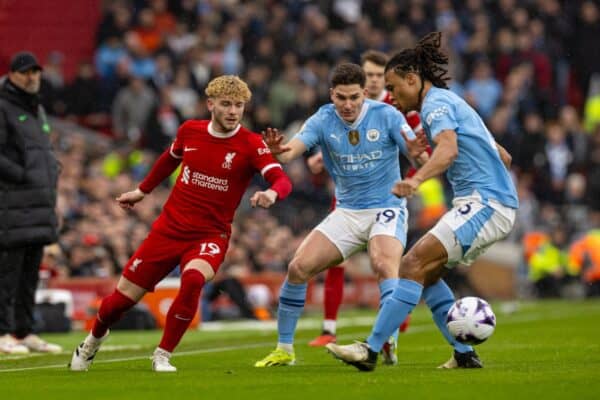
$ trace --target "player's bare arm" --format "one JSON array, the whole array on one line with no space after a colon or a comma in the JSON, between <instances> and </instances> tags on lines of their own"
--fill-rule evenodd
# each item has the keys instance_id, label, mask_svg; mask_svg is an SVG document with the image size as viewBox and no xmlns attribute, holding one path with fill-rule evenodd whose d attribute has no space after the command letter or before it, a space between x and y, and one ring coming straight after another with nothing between
<instances>
[{"instance_id":1,"label":"player's bare arm","mask_svg":"<svg viewBox=\"0 0 600 400\"><path fill-rule=\"evenodd\" d=\"M452 130L444 130L433 139L436 144L436 146L429 159L412 177L396 182L391 192L399 197L412 197L417 190L419 185L426 180L438 175L446 171L457 157L458 153L458 149L456 133Z\"/></svg>"},{"instance_id":2,"label":"player's bare arm","mask_svg":"<svg viewBox=\"0 0 600 400\"><path fill-rule=\"evenodd\" d=\"M512 157L508 151L500 145L496 143L496 145L498 149L499 154L503 163L507 169L511 169L510 168L512 161Z\"/></svg>"},{"instance_id":3,"label":"player's bare arm","mask_svg":"<svg viewBox=\"0 0 600 400\"><path fill-rule=\"evenodd\" d=\"M144 192L137 188L135 190L124 193L117 197L116 200L121 208L126 209L132 209L136 203L142 200L145 196Z\"/></svg>"},{"instance_id":4,"label":"player's bare arm","mask_svg":"<svg viewBox=\"0 0 600 400\"><path fill-rule=\"evenodd\" d=\"M410 139L402 129L400 131L403 138L405 142L409 153L409 157L414 166L418 168L425 164L428 160L429 156L427 152L428 142L425 134L423 130L421 130L415 134L415 138Z\"/></svg>"},{"instance_id":5,"label":"player's bare arm","mask_svg":"<svg viewBox=\"0 0 600 400\"><path fill-rule=\"evenodd\" d=\"M314 154L307 159L307 165L309 169L312 174L320 174L324 169L323 154L320 150L318 153Z\"/></svg>"},{"instance_id":6,"label":"player's bare arm","mask_svg":"<svg viewBox=\"0 0 600 400\"><path fill-rule=\"evenodd\" d=\"M286 163L296 158L297 158L307 150L303 142L298 139L293 139L286 144L282 144L284 137L276 128L267 128L262 134L263 139L269 148L271 152L279 162Z\"/></svg>"},{"instance_id":7,"label":"player's bare arm","mask_svg":"<svg viewBox=\"0 0 600 400\"><path fill-rule=\"evenodd\" d=\"M400 130L402 137L403 137L409 152L409 156L414 159L417 159L422 153L426 151L428 144L426 136L423 130L415 134L415 138L409 138L404 131L405 130Z\"/></svg>"},{"instance_id":8,"label":"player's bare arm","mask_svg":"<svg viewBox=\"0 0 600 400\"><path fill-rule=\"evenodd\" d=\"M268 208L276 202L278 195L273 189L268 189L264 191L258 191L250 198L250 202L252 207L256 207L258 206L264 208Z\"/></svg>"}]
</instances>

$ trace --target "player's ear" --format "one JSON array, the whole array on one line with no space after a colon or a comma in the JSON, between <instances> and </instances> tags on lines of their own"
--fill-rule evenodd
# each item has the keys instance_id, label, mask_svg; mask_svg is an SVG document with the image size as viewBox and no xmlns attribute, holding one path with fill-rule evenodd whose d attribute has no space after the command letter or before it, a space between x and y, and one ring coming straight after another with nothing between
<instances>
[{"instance_id":1,"label":"player's ear","mask_svg":"<svg viewBox=\"0 0 600 400\"><path fill-rule=\"evenodd\" d=\"M329 88L330 99L333 103L334 99L334 90L333 88Z\"/></svg>"},{"instance_id":2,"label":"player's ear","mask_svg":"<svg viewBox=\"0 0 600 400\"><path fill-rule=\"evenodd\" d=\"M407 74L406 72L405 79L406 79L408 84L410 85L414 85L418 84L418 80L421 78L418 75L412 72L408 72Z\"/></svg>"},{"instance_id":3,"label":"player's ear","mask_svg":"<svg viewBox=\"0 0 600 400\"><path fill-rule=\"evenodd\" d=\"M211 111L212 113L215 104L214 100L210 97L208 98L207 99L207 107L210 113Z\"/></svg>"}]
</instances>

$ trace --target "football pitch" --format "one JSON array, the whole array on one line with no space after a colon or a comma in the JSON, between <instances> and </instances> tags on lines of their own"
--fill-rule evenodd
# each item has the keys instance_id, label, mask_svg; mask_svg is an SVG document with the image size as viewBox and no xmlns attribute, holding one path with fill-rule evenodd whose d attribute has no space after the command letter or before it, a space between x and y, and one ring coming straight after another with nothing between
<instances>
[{"instance_id":1,"label":"football pitch","mask_svg":"<svg viewBox=\"0 0 600 400\"><path fill-rule=\"evenodd\" d=\"M160 331L113 332L98 355L90 371L74 373L67 370L71 350L83 339L84 333L44 335L46 339L64 345L65 353L56 355L0 356L0 400L34 399L38 400L57 399L165 399L302 399L311 400L328 399L524 399L535 400L558 399L600 399L600 301L549 301L519 304L517 308L493 302L498 323L495 335L476 348L486 367L480 370L440 370L435 367L447 360L452 352L436 329L425 306L419 305L413 314L412 323L407 333L400 335L399 366L379 366L374 372L363 373L334 359L321 348L311 348L306 343L320 332L320 314L308 314L302 318L296 338L297 366L256 369L252 364L274 348L276 341L275 323L267 323L260 329L254 324L229 323L207 324L202 331L188 331L172 360L179 372L158 374L151 371L149 357L160 338ZM337 342L346 343L367 337L375 315L373 310L341 312Z\"/></svg>"}]
</instances>

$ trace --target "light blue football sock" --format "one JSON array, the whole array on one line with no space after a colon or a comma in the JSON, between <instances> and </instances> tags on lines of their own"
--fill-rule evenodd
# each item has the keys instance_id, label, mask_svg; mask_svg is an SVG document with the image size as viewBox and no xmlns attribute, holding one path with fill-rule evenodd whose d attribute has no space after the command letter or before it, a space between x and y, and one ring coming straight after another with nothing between
<instances>
[{"instance_id":1,"label":"light blue football sock","mask_svg":"<svg viewBox=\"0 0 600 400\"><path fill-rule=\"evenodd\" d=\"M455 297L453 293L446 283L440 279L437 283L424 289L423 292L423 298L432 313L432 316L438 328L441 332L448 343L453 346L456 351L460 353L468 352L473 350L471 346L463 344L457 341L449 332L446 324L447 314L452 305L455 301Z\"/></svg>"},{"instance_id":2,"label":"light blue football sock","mask_svg":"<svg viewBox=\"0 0 600 400\"><path fill-rule=\"evenodd\" d=\"M370 335L367 339L367 343L371 349L376 352L380 352L383 345L419 302L424 287L416 281L404 279L400 279L391 296L386 300L379 312L374 326Z\"/></svg>"},{"instance_id":3,"label":"light blue football sock","mask_svg":"<svg viewBox=\"0 0 600 400\"><path fill-rule=\"evenodd\" d=\"M303 310L305 302L307 287L307 283L299 284L295 284L289 283L286 278L283 284L280 292L278 312L278 327L279 343L289 344L293 344L295 331L298 320Z\"/></svg>"},{"instance_id":4,"label":"light blue football sock","mask_svg":"<svg viewBox=\"0 0 600 400\"><path fill-rule=\"evenodd\" d=\"M379 283L380 293L380 304L379 308L381 308L385 302L392 294L394 290L397 286L399 282L399 278L392 278L383 280ZM397 342L399 332L397 328L391 336L395 336L394 337Z\"/></svg>"}]
</instances>

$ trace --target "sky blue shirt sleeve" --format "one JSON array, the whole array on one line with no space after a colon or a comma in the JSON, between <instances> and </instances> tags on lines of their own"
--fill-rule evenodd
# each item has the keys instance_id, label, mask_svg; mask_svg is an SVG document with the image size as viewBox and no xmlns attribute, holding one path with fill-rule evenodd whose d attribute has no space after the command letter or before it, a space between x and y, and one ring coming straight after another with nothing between
<instances>
[{"instance_id":1,"label":"sky blue shirt sleeve","mask_svg":"<svg viewBox=\"0 0 600 400\"><path fill-rule=\"evenodd\" d=\"M390 125L389 128L390 129L392 138L397 145L401 152L408 158L409 154L407 146L401 132L402 130L408 138L413 139L416 137L413 131L408 124L403 114L398 111L394 110L394 112L390 113L390 117L388 119Z\"/></svg>"},{"instance_id":2,"label":"sky blue shirt sleeve","mask_svg":"<svg viewBox=\"0 0 600 400\"><path fill-rule=\"evenodd\" d=\"M425 129L430 132L431 139L435 138L440 133L445 130L452 130L456 132L458 128L458 124L454 107L441 99L435 99L425 104L421 114Z\"/></svg>"},{"instance_id":3,"label":"sky blue shirt sleeve","mask_svg":"<svg viewBox=\"0 0 600 400\"><path fill-rule=\"evenodd\" d=\"M324 125L320 123L321 118L320 116L320 112L313 115L303 124L298 133L293 137L298 139L304 143L305 147L309 150L316 146L321 144L321 137L322 125Z\"/></svg>"}]
</instances>

